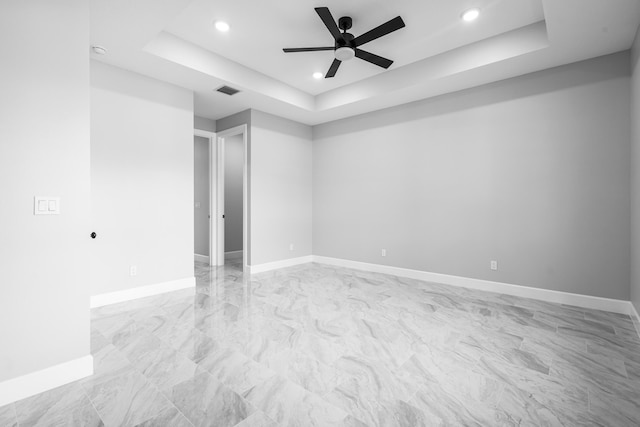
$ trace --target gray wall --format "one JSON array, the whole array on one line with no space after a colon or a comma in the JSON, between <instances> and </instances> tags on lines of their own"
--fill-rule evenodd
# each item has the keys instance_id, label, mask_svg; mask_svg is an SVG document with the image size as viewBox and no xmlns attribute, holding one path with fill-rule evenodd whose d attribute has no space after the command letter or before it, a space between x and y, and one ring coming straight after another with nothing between
<instances>
[{"instance_id":1,"label":"gray wall","mask_svg":"<svg viewBox=\"0 0 640 427\"><path fill-rule=\"evenodd\" d=\"M193 277L194 209L193 95L190 91L137 74L93 61L91 66L91 197L94 228L99 237L93 242L91 291L94 295L168 281ZM130 265L137 265L137 276L129 277Z\"/></svg>"},{"instance_id":2,"label":"gray wall","mask_svg":"<svg viewBox=\"0 0 640 427\"><path fill-rule=\"evenodd\" d=\"M250 133L251 119L251 110L245 110L243 111L224 118L220 119L216 121L216 129L220 132L238 126L245 124L247 125Z\"/></svg>"},{"instance_id":3,"label":"gray wall","mask_svg":"<svg viewBox=\"0 0 640 427\"><path fill-rule=\"evenodd\" d=\"M252 109L251 126L251 195L252 265L309 255L311 254L312 192L312 130L308 126ZM294 243L294 250L290 251L288 246Z\"/></svg>"},{"instance_id":4,"label":"gray wall","mask_svg":"<svg viewBox=\"0 0 640 427\"><path fill-rule=\"evenodd\" d=\"M640 313L640 29L636 35L632 51L632 104L631 115L632 137L632 168L631 189L632 201L631 214L632 224L631 279L631 299L638 313Z\"/></svg>"},{"instance_id":5,"label":"gray wall","mask_svg":"<svg viewBox=\"0 0 640 427\"><path fill-rule=\"evenodd\" d=\"M0 2L0 50L2 57L0 88L0 191L1 197L0 221L0 382L61 363L89 355L89 253L93 243L90 238L89 157L89 13L87 2L78 0L49 1L45 0L20 1L12 0ZM60 216L33 216L35 195L61 197Z\"/></svg>"},{"instance_id":6,"label":"gray wall","mask_svg":"<svg viewBox=\"0 0 640 427\"><path fill-rule=\"evenodd\" d=\"M197 116L194 116L194 129L197 129L206 131L215 132L216 130L216 121L209 119Z\"/></svg>"},{"instance_id":7,"label":"gray wall","mask_svg":"<svg viewBox=\"0 0 640 427\"><path fill-rule=\"evenodd\" d=\"M536 73L469 90L314 127L313 162L313 254L617 299L629 299L630 243L630 113L629 56L627 52ZM498 260L499 271L489 270L490 260ZM387 258L381 257L381 248L387 249Z\"/></svg>"},{"instance_id":8,"label":"gray wall","mask_svg":"<svg viewBox=\"0 0 640 427\"><path fill-rule=\"evenodd\" d=\"M209 179L209 139L196 136L194 138L194 242L194 253L200 255L209 256L209 212L210 202Z\"/></svg>"},{"instance_id":9,"label":"gray wall","mask_svg":"<svg viewBox=\"0 0 640 427\"><path fill-rule=\"evenodd\" d=\"M305 125L255 110L247 110L217 121L217 130L221 131L243 124L248 124L248 181L249 203L248 212L249 218L248 231L249 248L248 264L255 265L309 255L311 254L312 186L312 132L310 127ZM289 250L289 244L294 244L294 251Z\"/></svg>"},{"instance_id":10,"label":"gray wall","mask_svg":"<svg viewBox=\"0 0 640 427\"><path fill-rule=\"evenodd\" d=\"M224 152L225 161L224 171L225 201L224 199L225 215L225 243L224 248L226 252L241 251L243 248L243 191L244 143L242 135L235 135L225 139Z\"/></svg>"}]
</instances>

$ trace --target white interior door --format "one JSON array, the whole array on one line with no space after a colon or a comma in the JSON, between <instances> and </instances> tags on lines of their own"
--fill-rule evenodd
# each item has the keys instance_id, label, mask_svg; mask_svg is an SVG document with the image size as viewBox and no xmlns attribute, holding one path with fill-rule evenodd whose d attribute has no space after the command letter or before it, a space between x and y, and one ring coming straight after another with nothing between
<instances>
[{"instance_id":1,"label":"white interior door","mask_svg":"<svg viewBox=\"0 0 640 427\"><path fill-rule=\"evenodd\" d=\"M197 209L201 209L203 214L206 214L208 221L208 241L209 265L216 265L217 255L217 238L216 234L217 232L214 214L217 201L215 168L217 167L216 162L216 151L217 141L216 134L213 132L198 130L194 130L194 136L205 138L208 140L208 161L209 165L208 170L208 202L200 205Z\"/></svg>"},{"instance_id":2,"label":"white interior door","mask_svg":"<svg viewBox=\"0 0 640 427\"><path fill-rule=\"evenodd\" d=\"M217 239L216 243L217 249L217 260L216 264L219 266L223 266L225 262L225 195L225 174L224 137L219 137L217 140L217 165L216 169L217 181L216 185L217 189L217 202L216 217Z\"/></svg>"}]
</instances>

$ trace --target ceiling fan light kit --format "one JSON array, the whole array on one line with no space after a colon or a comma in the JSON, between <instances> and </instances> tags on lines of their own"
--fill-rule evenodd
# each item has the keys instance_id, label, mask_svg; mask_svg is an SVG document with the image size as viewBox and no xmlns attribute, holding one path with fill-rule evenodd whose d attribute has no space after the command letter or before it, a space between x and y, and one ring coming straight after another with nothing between
<instances>
[{"instance_id":1,"label":"ceiling fan light kit","mask_svg":"<svg viewBox=\"0 0 640 427\"><path fill-rule=\"evenodd\" d=\"M334 46L301 48L283 48L284 53L323 51L328 51L333 50L335 58L324 78L330 78L334 77L341 63L356 57L386 69L393 63L393 61L363 50L358 47L367 43L404 27L405 24L400 15L357 37L347 32L352 26L352 17L341 17L336 25L335 20L327 7L317 7L315 10L333 37L334 39Z\"/></svg>"},{"instance_id":2,"label":"ceiling fan light kit","mask_svg":"<svg viewBox=\"0 0 640 427\"><path fill-rule=\"evenodd\" d=\"M355 51L353 48L349 47L340 47L335 50L334 54L335 58L341 61L346 61L351 59L356 56L355 55Z\"/></svg>"}]
</instances>

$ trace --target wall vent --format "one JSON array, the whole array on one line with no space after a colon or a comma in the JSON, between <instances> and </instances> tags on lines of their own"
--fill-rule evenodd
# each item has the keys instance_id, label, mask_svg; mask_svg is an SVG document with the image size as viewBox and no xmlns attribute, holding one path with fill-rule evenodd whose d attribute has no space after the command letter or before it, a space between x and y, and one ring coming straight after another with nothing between
<instances>
[{"instance_id":1,"label":"wall vent","mask_svg":"<svg viewBox=\"0 0 640 427\"><path fill-rule=\"evenodd\" d=\"M225 85L216 89L216 91L217 91L230 96L235 94L239 92L239 90Z\"/></svg>"}]
</instances>

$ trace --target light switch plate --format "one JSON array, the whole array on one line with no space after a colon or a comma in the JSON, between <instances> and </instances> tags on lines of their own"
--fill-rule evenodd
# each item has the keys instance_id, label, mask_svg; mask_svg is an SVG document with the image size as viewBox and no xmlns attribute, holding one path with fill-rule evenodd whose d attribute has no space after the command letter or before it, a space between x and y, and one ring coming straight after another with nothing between
<instances>
[{"instance_id":1,"label":"light switch plate","mask_svg":"<svg viewBox=\"0 0 640 427\"><path fill-rule=\"evenodd\" d=\"M60 197L44 196L34 196L34 215L60 215Z\"/></svg>"}]
</instances>

